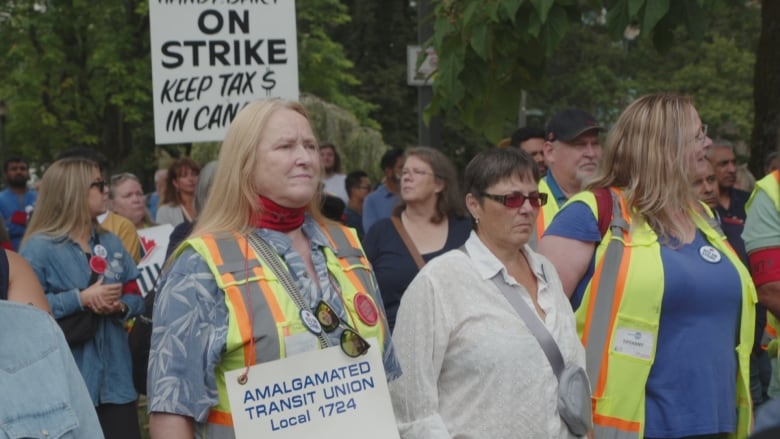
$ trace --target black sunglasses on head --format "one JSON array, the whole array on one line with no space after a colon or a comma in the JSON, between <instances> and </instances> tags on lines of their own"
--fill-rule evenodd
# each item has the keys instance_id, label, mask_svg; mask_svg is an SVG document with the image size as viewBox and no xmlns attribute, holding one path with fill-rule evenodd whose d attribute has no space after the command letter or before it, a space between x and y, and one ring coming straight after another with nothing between
<instances>
[{"instance_id":1,"label":"black sunglasses on head","mask_svg":"<svg viewBox=\"0 0 780 439\"><path fill-rule=\"evenodd\" d=\"M371 345L356 331L343 322L335 311L324 301L320 301L315 311L315 315L323 330L327 333L333 332L340 327L344 329L340 338L340 345L343 352L350 357L354 358L362 355L366 353Z\"/></svg>"}]
</instances>

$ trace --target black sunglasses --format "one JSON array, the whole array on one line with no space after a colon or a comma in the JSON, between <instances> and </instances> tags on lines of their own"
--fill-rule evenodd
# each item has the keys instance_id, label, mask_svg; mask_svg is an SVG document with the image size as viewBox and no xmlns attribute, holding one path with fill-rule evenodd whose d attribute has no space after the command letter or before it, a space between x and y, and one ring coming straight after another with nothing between
<instances>
[{"instance_id":1,"label":"black sunglasses","mask_svg":"<svg viewBox=\"0 0 780 439\"><path fill-rule=\"evenodd\" d=\"M337 313L324 301L320 301L315 311L315 315L323 330L327 333L333 332L341 326L343 329L340 339L340 345L344 353L350 357L354 358L362 355L366 353L371 345L358 333L341 320Z\"/></svg>"},{"instance_id":2,"label":"black sunglasses","mask_svg":"<svg viewBox=\"0 0 780 439\"><path fill-rule=\"evenodd\" d=\"M518 192L514 192L506 195L498 195L486 193L482 193L482 196L498 202L509 208L518 208L524 204L527 199L533 208L539 208L547 203L548 197L548 193L534 193L527 195Z\"/></svg>"},{"instance_id":3,"label":"black sunglasses","mask_svg":"<svg viewBox=\"0 0 780 439\"><path fill-rule=\"evenodd\" d=\"M106 181L102 180L96 180L98 181L94 181L90 184L90 188L94 187L99 189L100 193L104 192L106 187L108 183Z\"/></svg>"}]
</instances>

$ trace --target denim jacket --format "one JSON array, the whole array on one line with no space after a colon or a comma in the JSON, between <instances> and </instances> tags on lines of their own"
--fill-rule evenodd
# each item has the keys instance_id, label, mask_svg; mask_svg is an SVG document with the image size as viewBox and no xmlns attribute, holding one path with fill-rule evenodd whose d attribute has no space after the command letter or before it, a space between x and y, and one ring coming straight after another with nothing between
<instances>
[{"instance_id":1,"label":"denim jacket","mask_svg":"<svg viewBox=\"0 0 780 439\"><path fill-rule=\"evenodd\" d=\"M137 397L132 380L132 366L126 330L123 325L124 319L140 315L145 308L141 295L124 294L121 300L129 308L124 318L110 317L101 318L95 337L81 346L71 347L72 354L81 372L94 404L123 404L135 401ZM83 309L78 294L89 286L91 270L86 257L78 243L66 237L55 238L42 234L37 234L27 239L21 249L20 254L30 263L42 286L52 310L55 319L67 316ZM139 274L134 262L116 235L106 232L99 235L99 244L106 248L108 256L121 253L122 272L118 279L123 283L136 279ZM94 249L97 240L94 236L90 241L90 247Z\"/></svg>"},{"instance_id":2,"label":"denim jacket","mask_svg":"<svg viewBox=\"0 0 780 439\"><path fill-rule=\"evenodd\" d=\"M96 413L86 388L63 335L55 321L45 313L31 306L0 300L0 396L0 439L17 438L79 438L90 439L103 437Z\"/></svg>"}]
</instances>

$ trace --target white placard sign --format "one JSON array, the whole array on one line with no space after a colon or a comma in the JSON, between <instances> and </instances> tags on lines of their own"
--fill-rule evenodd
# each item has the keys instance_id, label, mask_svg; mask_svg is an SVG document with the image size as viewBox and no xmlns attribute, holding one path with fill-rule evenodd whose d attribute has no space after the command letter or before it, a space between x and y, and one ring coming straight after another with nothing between
<instances>
[{"instance_id":1,"label":"white placard sign","mask_svg":"<svg viewBox=\"0 0 780 439\"><path fill-rule=\"evenodd\" d=\"M295 0L149 0L155 131L155 141L159 144L212 141L221 141L229 124L241 108L253 100L268 97L279 97L290 100L299 100Z\"/></svg>"},{"instance_id":2,"label":"white placard sign","mask_svg":"<svg viewBox=\"0 0 780 439\"><path fill-rule=\"evenodd\" d=\"M173 226L169 224L161 225L137 230L142 249L143 257L137 266L141 276L137 280L138 285L144 297L152 290L164 264L166 251L168 246L170 234L173 230Z\"/></svg>"},{"instance_id":3,"label":"white placard sign","mask_svg":"<svg viewBox=\"0 0 780 439\"><path fill-rule=\"evenodd\" d=\"M245 369L235 370L225 374L236 439L264 438L285 439L336 438L343 439L399 439L377 340L371 339L372 348L365 355L355 358L346 357L339 346L303 353L284 359L257 365L250 368L247 383L240 385L237 378L244 373Z\"/></svg>"}]
</instances>

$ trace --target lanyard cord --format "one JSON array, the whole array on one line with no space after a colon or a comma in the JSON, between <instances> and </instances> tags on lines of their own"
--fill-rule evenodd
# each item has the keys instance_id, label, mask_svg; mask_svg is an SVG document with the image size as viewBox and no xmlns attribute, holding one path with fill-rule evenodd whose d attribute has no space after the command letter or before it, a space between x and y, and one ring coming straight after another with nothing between
<instances>
[{"instance_id":1,"label":"lanyard cord","mask_svg":"<svg viewBox=\"0 0 780 439\"><path fill-rule=\"evenodd\" d=\"M254 332L252 299L249 284L249 278L248 239L245 238L244 243L244 251L245 261L244 268L246 281L244 286L248 304L247 310L247 314L250 325L249 344L252 355L256 355L255 350ZM245 354L245 364L246 368L243 374L239 375L238 379L238 383L242 385L248 381L248 375L250 367L254 364Z\"/></svg>"}]
</instances>

